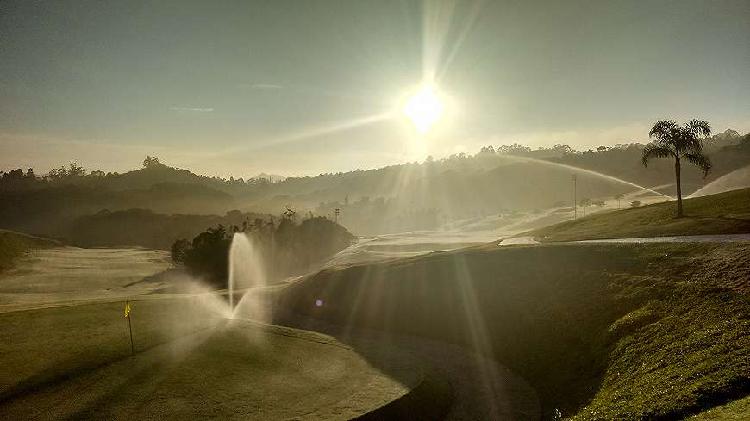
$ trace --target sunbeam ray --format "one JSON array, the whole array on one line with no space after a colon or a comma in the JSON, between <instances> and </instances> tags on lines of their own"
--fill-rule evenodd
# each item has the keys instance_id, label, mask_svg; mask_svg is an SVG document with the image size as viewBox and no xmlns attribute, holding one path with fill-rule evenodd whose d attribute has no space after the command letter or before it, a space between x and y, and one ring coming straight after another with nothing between
<instances>
[{"instance_id":1,"label":"sunbeam ray","mask_svg":"<svg viewBox=\"0 0 750 421\"><path fill-rule=\"evenodd\" d=\"M208 153L202 158L219 158L240 153L260 150L282 145L316 138L348 131L383 122L395 117L395 113L392 109L385 112L350 119L318 126L302 130L298 132L288 134L269 139L261 143L250 143L222 149L212 153Z\"/></svg>"}]
</instances>

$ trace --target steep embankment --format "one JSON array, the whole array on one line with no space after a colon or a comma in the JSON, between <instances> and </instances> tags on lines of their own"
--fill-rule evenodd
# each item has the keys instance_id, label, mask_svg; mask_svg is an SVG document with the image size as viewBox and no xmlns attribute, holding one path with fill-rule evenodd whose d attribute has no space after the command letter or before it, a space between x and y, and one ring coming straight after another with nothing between
<instances>
[{"instance_id":1,"label":"steep embankment","mask_svg":"<svg viewBox=\"0 0 750 421\"><path fill-rule=\"evenodd\" d=\"M672 201L615 211L598 213L572 221L564 222L522 234L532 236L541 241L563 241L631 237L646 237L715 234L727 234L750 233L750 189L741 189L714 195L684 199L684 218L675 218L676 203Z\"/></svg>"},{"instance_id":2,"label":"steep embankment","mask_svg":"<svg viewBox=\"0 0 750 421\"><path fill-rule=\"evenodd\" d=\"M28 251L34 249L55 247L61 244L54 240L37 237L12 231L0 230L0 273L14 266L14 261Z\"/></svg>"},{"instance_id":3,"label":"steep embankment","mask_svg":"<svg viewBox=\"0 0 750 421\"><path fill-rule=\"evenodd\" d=\"M295 283L280 294L278 305L302 315L339 324L351 329L366 327L411 334L456 343L491 356L518 372L535 386L547 416L557 408L565 415L585 419L675 419L750 393L750 282L750 243L728 244L558 245L501 248L490 246L450 253L439 253L394 262L328 269Z\"/></svg>"}]
</instances>

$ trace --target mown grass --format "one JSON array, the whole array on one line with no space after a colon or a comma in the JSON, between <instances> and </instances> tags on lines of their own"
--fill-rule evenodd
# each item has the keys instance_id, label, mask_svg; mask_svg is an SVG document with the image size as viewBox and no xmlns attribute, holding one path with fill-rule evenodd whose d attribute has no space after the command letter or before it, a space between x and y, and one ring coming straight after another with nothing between
<instances>
[{"instance_id":1,"label":"mown grass","mask_svg":"<svg viewBox=\"0 0 750 421\"><path fill-rule=\"evenodd\" d=\"M13 267L15 260L31 249L56 247L60 245L58 241L28 235L11 231L4 230L0 230L0 273Z\"/></svg>"},{"instance_id":2,"label":"mown grass","mask_svg":"<svg viewBox=\"0 0 750 421\"><path fill-rule=\"evenodd\" d=\"M750 305L747 282L737 280L747 274L746 256L750 255L750 244L700 244L586 245L566 244L504 248L489 246L449 253L440 253L388 263L325 270L288 287L278 299L278 304L301 314L353 327L362 326L407 333L458 343L490 355L522 375L535 386L548 417L557 407L565 416L580 419L674 419L696 413L750 393ZM326 304L320 307L313 305L318 298Z\"/></svg>"},{"instance_id":3,"label":"mown grass","mask_svg":"<svg viewBox=\"0 0 750 421\"><path fill-rule=\"evenodd\" d=\"M422 390L441 383L423 382L423 365L412 356L396 352L381 356L376 363L397 368L399 375L394 378L373 367L369 361L333 338L312 332L264 325L244 320L227 320L199 305L191 298L137 300L132 306L132 322L137 354L131 357L127 324L121 303L102 303L0 314L0 419L112 419L131 418L206 419L351 419L376 409L383 414L408 412L416 404L408 399L450 399L450 387L440 389L438 394ZM415 386L418 393L407 393ZM396 404L407 408L390 408Z\"/></svg>"},{"instance_id":4,"label":"mown grass","mask_svg":"<svg viewBox=\"0 0 750 421\"><path fill-rule=\"evenodd\" d=\"M127 357L131 354L127 321L124 317L124 302L115 302L12 312L0 314L0 370L0 402L49 384ZM132 302L132 326L136 353L161 344L215 325L218 321L188 299L172 300L148 300Z\"/></svg>"},{"instance_id":5,"label":"mown grass","mask_svg":"<svg viewBox=\"0 0 750 421\"><path fill-rule=\"evenodd\" d=\"M712 234L725 234L750 233L750 189L741 189L720 194L688 199L684 200L685 218L675 218L676 202L663 202L640 207L597 213L572 221L568 221L521 234L532 236L541 241L564 241L628 237L649 237Z\"/></svg>"}]
</instances>

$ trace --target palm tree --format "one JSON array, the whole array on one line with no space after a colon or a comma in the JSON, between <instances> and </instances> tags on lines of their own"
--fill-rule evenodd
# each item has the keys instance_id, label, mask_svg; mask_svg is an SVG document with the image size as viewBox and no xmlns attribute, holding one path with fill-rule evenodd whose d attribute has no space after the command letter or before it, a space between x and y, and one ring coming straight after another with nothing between
<instances>
[{"instance_id":1,"label":"palm tree","mask_svg":"<svg viewBox=\"0 0 750 421\"><path fill-rule=\"evenodd\" d=\"M624 195L622 194L617 194L613 197L617 200L618 205L618 209L620 209L620 202L624 197Z\"/></svg>"},{"instance_id":2,"label":"palm tree","mask_svg":"<svg viewBox=\"0 0 750 421\"><path fill-rule=\"evenodd\" d=\"M588 198L582 198L579 203L580 205L583 209L583 217L585 217L586 213L586 207L591 206L592 204L592 200Z\"/></svg>"},{"instance_id":3,"label":"palm tree","mask_svg":"<svg viewBox=\"0 0 750 421\"><path fill-rule=\"evenodd\" d=\"M663 121L657 121L649 133L649 137L655 140L644 148L642 156L642 163L645 167L652 158L664 158L673 157L675 161L675 168L677 199L677 217L683 217L683 211L680 174L681 170L681 160L684 159L700 168L706 177L711 168L711 162L702 152L702 140L710 135L711 130L708 122L694 119L682 126L671 120Z\"/></svg>"}]
</instances>

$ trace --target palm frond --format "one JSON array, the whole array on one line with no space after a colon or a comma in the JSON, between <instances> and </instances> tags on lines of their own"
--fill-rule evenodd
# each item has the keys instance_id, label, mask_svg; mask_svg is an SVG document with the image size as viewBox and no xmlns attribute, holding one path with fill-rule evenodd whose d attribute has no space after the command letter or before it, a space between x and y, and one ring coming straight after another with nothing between
<instances>
[{"instance_id":1,"label":"palm frond","mask_svg":"<svg viewBox=\"0 0 750 421\"><path fill-rule=\"evenodd\" d=\"M711 130L709 123L707 121L694 119L686 124L686 128L694 137L698 139L710 136Z\"/></svg>"},{"instance_id":2,"label":"palm frond","mask_svg":"<svg viewBox=\"0 0 750 421\"><path fill-rule=\"evenodd\" d=\"M644 147L642 155L642 164L647 167L649 160L653 158L664 158L676 155L674 151L668 147L664 145L655 143L650 143Z\"/></svg>"},{"instance_id":3,"label":"palm frond","mask_svg":"<svg viewBox=\"0 0 750 421\"><path fill-rule=\"evenodd\" d=\"M699 167L703 172L705 178L712 167L712 163L710 162L709 158L702 154L698 152L691 152L684 155L685 158L691 163Z\"/></svg>"},{"instance_id":4,"label":"palm frond","mask_svg":"<svg viewBox=\"0 0 750 421\"><path fill-rule=\"evenodd\" d=\"M657 140L661 144L673 143L680 137L680 128L674 120L660 120L655 123L649 133L649 137Z\"/></svg>"},{"instance_id":5,"label":"palm frond","mask_svg":"<svg viewBox=\"0 0 750 421\"><path fill-rule=\"evenodd\" d=\"M681 151L686 152L681 155L685 155L688 153L701 154L703 145L701 139L696 137L689 133L686 133L680 143L681 147Z\"/></svg>"}]
</instances>

